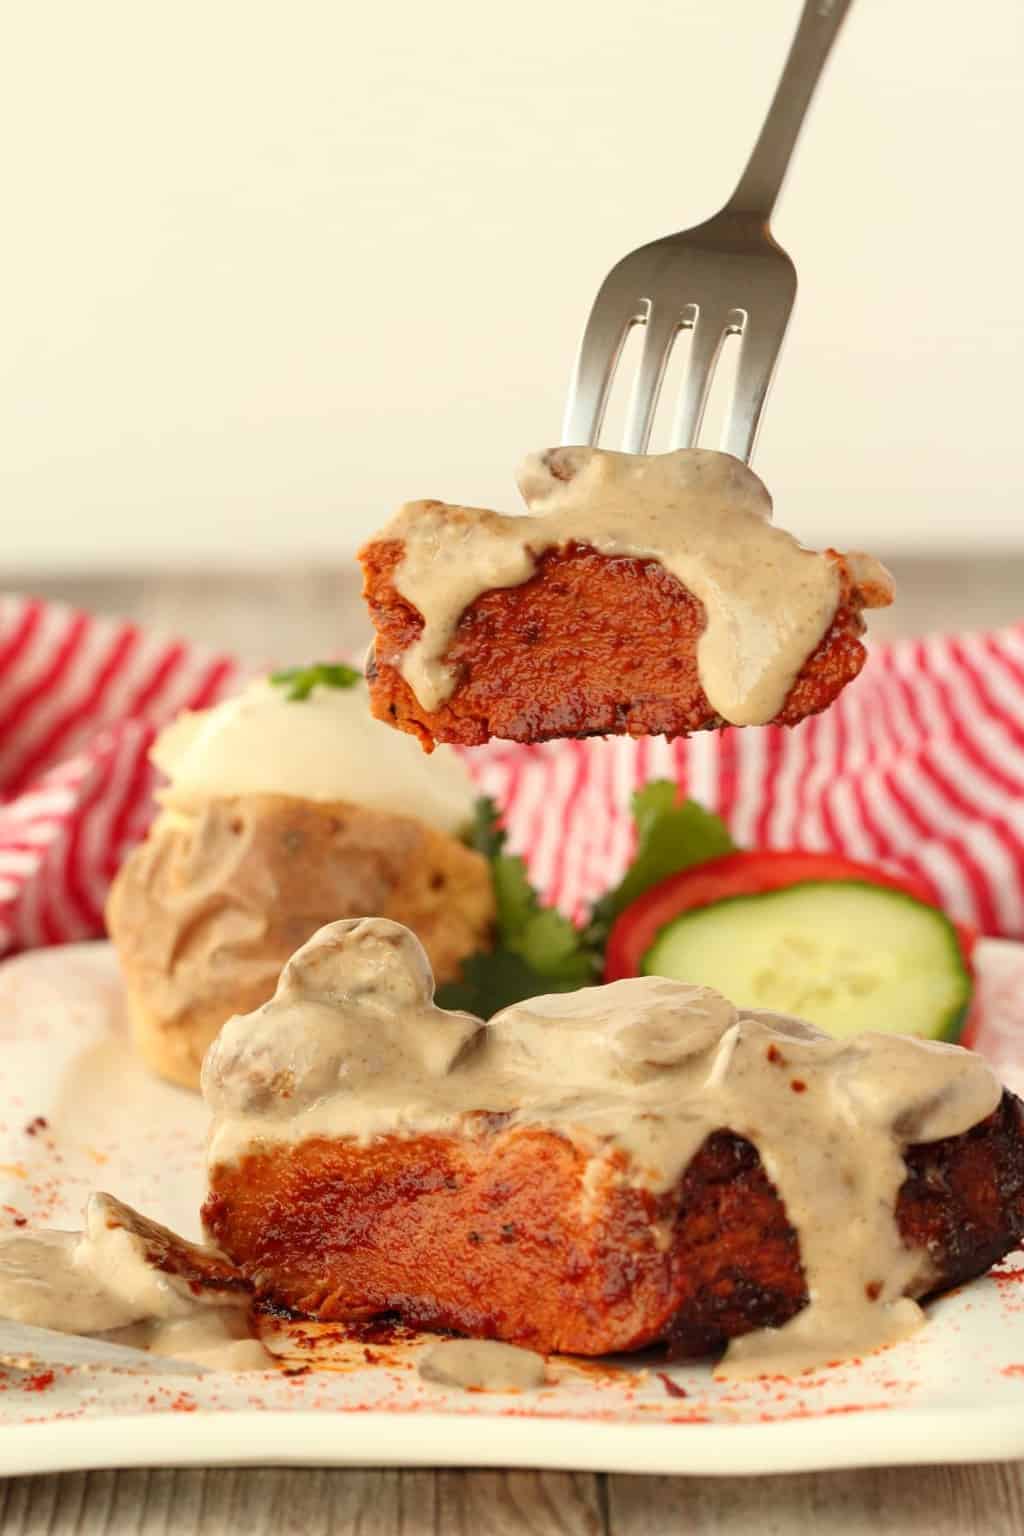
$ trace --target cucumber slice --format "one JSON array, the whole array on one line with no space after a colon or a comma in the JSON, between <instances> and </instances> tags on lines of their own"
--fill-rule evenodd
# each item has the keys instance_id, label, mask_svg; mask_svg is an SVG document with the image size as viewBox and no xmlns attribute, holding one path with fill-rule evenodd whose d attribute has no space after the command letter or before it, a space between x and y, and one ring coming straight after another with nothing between
<instances>
[{"instance_id":1,"label":"cucumber slice","mask_svg":"<svg viewBox=\"0 0 1024 1536\"><path fill-rule=\"evenodd\" d=\"M641 963L644 972L717 988L739 1006L793 1014L838 1037L870 1030L955 1040L966 1014L973 986L953 926L942 912L906 894L859 881L805 882L762 894L730 898L687 912L665 926Z\"/></svg>"}]
</instances>

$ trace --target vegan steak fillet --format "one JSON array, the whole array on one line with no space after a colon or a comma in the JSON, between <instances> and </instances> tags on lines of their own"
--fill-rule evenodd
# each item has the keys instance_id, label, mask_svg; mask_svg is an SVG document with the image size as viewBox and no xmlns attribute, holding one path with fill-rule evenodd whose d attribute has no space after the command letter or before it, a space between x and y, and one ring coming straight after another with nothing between
<instances>
[{"instance_id":1,"label":"vegan steak fillet","mask_svg":"<svg viewBox=\"0 0 1024 1536\"><path fill-rule=\"evenodd\" d=\"M635 1350L662 1340L678 1353L703 1354L727 1345L725 1374L791 1371L906 1338L924 1322L916 1300L977 1275L1019 1243L1024 1227L1024 1156L1020 1106L978 1056L955 1046L877 1033L836 1040L797 1020L738 1010L718 993L664 978L644 977L518 1003L487 1023L436 1008L424 950L408 931L382 918L334 923L316 935L286 965L275 997L255 1013L229 1020L206 1060L203 1087L213 1114L205 1221L208 1234L268 1304L327 1321L395 1313L415 1325L585 1355Z\"/></svg>"},{"instance_id":2,"label":"vegan steak fillet","mask_svg":"<svg viewBox=\"0 0 1024 1536\"><path fill-rule=\"evenodd\" d=\"M771 523L772 501L759 478L732 456L700 449L650 456L563 447L527 459L518 481L531 515L511 516L433 501L410 502L362 551L364 591L376 634L367 676L375 716L418 737L428 752L437 741L476 746L493 736L522 742L605 734L677 736L728 725L793 724L827 707L864 664L863 610L892 602L892 585L886 570L869 556L808 551Z\"/></svg>"}]
</instances>

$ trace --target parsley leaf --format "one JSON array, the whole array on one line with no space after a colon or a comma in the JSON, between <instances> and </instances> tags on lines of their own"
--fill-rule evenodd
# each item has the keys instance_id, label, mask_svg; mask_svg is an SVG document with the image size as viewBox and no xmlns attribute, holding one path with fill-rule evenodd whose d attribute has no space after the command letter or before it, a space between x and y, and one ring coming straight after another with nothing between
<instances>
[{"instance_id":1,"label":"parsley leaf","mask_svg":"<svg viewBox=\"0 0 1024 1536\"><path fill-rule=\"evenodd\" d=\"M636 853L620 883L595 903L584 931L555 909L543 906L530 882L523 859L505 852L506 836L496 804L489 798L478 799L466 842L489 860L497 914L495 947L475 954L463 961L461 979L438 988L437 1001L440 1007L465 1010L487 1018L508 1005L545 993L574 990L600 980L608 936L614 919L638 896L665 877L732 851L735 846L722 820L692 800L679 798L678 787L669 780L651 781L633 796L632 811L636 829Z\"/></svg>"},{"instance_id":2,"label":"parsley leaf","mask_svg":"<svg viewBox=\"0 0 1024 1536\"><path fill-rule=\"evenodd\" d=\"M484 797L477 802L474 820L467 836L467 843L489 859L496 909L496 943L492 950L472 955L463 962L461 980L443 985L436 994L439 1007L465 1009L486 1018L512 1003L546 993L573 990L591 982L594 969L575 925L554 908L543 906L529 879L523 858L505 853L506 837L495 802Z\"/></svg>"},{"instance_id":3,"label":"parsley leaf","mask_svg":"<svg viewBox=\"0 0 1024 1536\"><path fill-rule=\"evenodd\" d=\"M343 663L316 663L303 667L296 667L274 672L270 677L271 684L288 689L286 696L287 701L305 701L317 686L348 689L362 679L362 674L357 670Z\"/></svg>"},{"instance_id":4,"label":"parsley leaf","mask_svg":"<svg viewBox=\"0 0 1024 1536\"><path fill-rule=\"evenodd\" d=\"M665 877L736 850L724 822L692 799L680 799L677 786L670 780L653 780L633 795L632 810L636 831L636 852L621 882L594 904L584 933L596 969L600 970L610 929L616 917L639 896Z\"/></svg>"},{"instance_id":5,"label":"parsley leaf","mask_svg":"<svg viewBox=\"0 0 1024 1536\"><path fill-rule=\"evenodd\" d=\"M493 951L476 953L463 960L461 980L447 983L438 988L435 1000L438 1006L450 1010L462 1010L483 1018L489 1018L504 1008L525 999L560 989L538 974L517 954L499 945Z\"/></svg>"},{"instance_id":6,"label":"parsley leaf","mask_svg":"<svg viewBox=\"0 0 1024 1536\"><path fill-rule=\"evenodd\" d=\"M479 852L486 858L490 859L501 853L507 840L507 835L501 823L500 811L492 797L482 796L476 799L473 819L465 835L467 845Z\"/></svg>"}]
</instances>

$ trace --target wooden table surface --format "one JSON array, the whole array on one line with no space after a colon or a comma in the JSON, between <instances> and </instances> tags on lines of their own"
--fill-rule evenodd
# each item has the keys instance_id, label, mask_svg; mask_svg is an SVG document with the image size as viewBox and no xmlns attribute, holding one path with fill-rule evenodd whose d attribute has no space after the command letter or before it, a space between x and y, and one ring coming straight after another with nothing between
<instances>
[{"instance_id":1,"label":"wooden table surface","mask_svg":"<svg viewBox=\"0 0 1024 1536\"><path fill-rule=\"evenodd\" d=\"M878 1470L748 1478L669 1478L523 1472L251 1469L107 1471L0 1480L0 1531L5 1536L281 1536L323 1536L350 1532L365 1536L549 1536L784 1536L805 1531L824 1536L1020 1536L1024 1529L1024 1463ZM361 644L367 633L351 571L319 569L258 576L223 575L24 580L20 586L84 606L124 615L238 652L251 661L300 661ZM874 629L888 634L1004 623L1019 618L1024 608L1024 560L904 562L896 568L901 604Z\"/></svg>"}]
</instances>

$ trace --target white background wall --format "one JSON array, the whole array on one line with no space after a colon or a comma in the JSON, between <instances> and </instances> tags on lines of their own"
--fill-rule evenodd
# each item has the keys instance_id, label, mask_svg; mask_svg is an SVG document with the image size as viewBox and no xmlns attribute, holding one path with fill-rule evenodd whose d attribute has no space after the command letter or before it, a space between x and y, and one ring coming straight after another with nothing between
<instances>
[{"instance_id":1,"label":"white background wall","mask_svg":"<svg viewBox=\"0 0 1024 1536\"><path fill-rule=\"evenodd\" d=\"M422 494L513 507L512 469L522 452L556 440L571 355L599 278L626 247L707 216L729 191L766 105L799 8L798 0L383 0L174 0L39 0L6 8L0 50L0 563L9 570L252 562L346 553L399 501ZM1024 544L1020 359L1024 322L1024 221L1020 194L1024 120L1024 7L1019 0L855 0L776 222L801 271L802 293L756 461L775 493L779 519L809 539L896 549Z\"/></svg>"}]
</instances>

